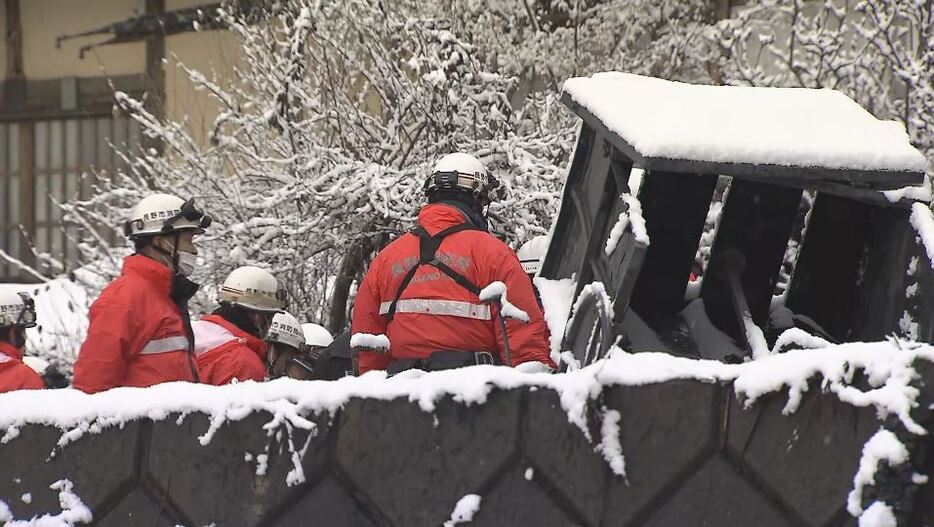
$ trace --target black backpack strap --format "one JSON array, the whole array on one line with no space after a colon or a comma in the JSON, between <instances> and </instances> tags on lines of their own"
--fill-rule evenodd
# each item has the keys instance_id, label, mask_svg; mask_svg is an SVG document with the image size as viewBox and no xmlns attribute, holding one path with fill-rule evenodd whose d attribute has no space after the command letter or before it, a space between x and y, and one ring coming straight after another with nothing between
<instances>
[{"instance_id":1,"label":"black backpack strap","mask_svg":"<svg viewBox=\"0 0 934 527\"><path fill-rule=\"evenodd\" d=\"M422 264L423 254L426 243L424 243L427 239L430 243L431 237L421 225L410 232L419 238L419 245L420 257L418 262L409 269L403 278L392 301L386 314L388 320L392 320L395 313L397 304L402 294L409 284ZM438 245L441 245L439 240ZM433 254L430 256L433 258Z\"/></svg>"},{"instance_id":2,"label":"black backpack strap","mask_svg":"<svg viewBox=\"0 0 934 527\"><path fill-rule=\"evenodd\" d=\"M483 230L469 223L461 223L443 230L432 236L421 226L410 232L419 238L419 261L406 273L386 313L387 319L392 320L396 311L397 303L417 272L422 265L432 265L451 278L457 283L472 293L479 296L481 290L467 278L436 258L436 253L443 239L448 235L467 230Z\"/></svg>"},{"instance_id":3,"label":"black backpack strap","mask_svg":"<svg viewBox=\"0 0 934 527\"><path fill-rule=\"evenodd\" d=\"M430 264L432 265L454 280L457 284L479 297L481 290L479 287L464 276L443 262L436 260Z\"/></svg>"}]
</instances>

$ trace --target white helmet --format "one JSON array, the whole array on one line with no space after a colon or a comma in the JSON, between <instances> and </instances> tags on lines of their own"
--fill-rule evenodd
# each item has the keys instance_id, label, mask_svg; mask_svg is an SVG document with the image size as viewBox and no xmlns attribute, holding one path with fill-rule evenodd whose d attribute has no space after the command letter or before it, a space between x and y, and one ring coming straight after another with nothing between
<instances>
[{"instance_id":1,"label":"white helmet","mask_svg":"<svg viewBox=\"0 0 934 527\"><path fill-rule=\"evenodd\" d=\"M439 190L457 190L474 193L489 199L489 193L499 187L499 182L493 178L480 160L473 156L465 153L453 153L445 156L436 162L429 177L426 181L424 187L425 194L429 195Z\"/></svg>"},{"instance_id":2,"label":"white helmet","mask_svg":"<svg viewBox=\"0 0 934 527\"><path fill-rule=\"evenodd\" d=\"M273 317L271 324L265 338L266 341L281 343L301 351L305 348L305 337L302 327L296 318L287 312L280 312Z\"/></svg>"},{"instance_id":3,"label":"white helmet","mask_svg":"<svg viewBox=\"0 0 934 527\"><path fill-rule=\"evenodd\" d=\"M539 270L541 266L541 262L547 252L549 245L548 237L544 235L540 235L533 238L521 246L517 253L519 259L523 269L528 274L536 274Z\"/></svg>"},{"instance_id":4,"label":"white helmet","mask_svg":"<svg viewBox=\"0 0 934 527\"><path fill-rule=\"evenodd\" d=\"M0 327L19 326L30 328L36 326L36 315L35 304L32 298L28 293L22 292L15 292L7 290L0 290Z\"/></svg>"},{"instance_id":5,"label":"white helmet","mask_svg":"<svg viewBox=\"0 0 934 527\"><path fill-rule=\"evenodd\" d=\"M328 347L333 341L333 337L323 326L313 323L302 323L302 329L304 333L305 344L308 346L317 347Z\"/></svg>"},{"instance_id":6,"label":"white helmet","mask_svg":"<svg viewBox=\"0 0 934 527\"><path fill-rule=\"evenodd\" d=\"M267 271L255 266L243 266L232 271L223 282L219 297L220 302L242 307L250 310L264 312L283 312L286 292L279 284L275 277Z\"/></svg>"},{"instance_id":7,"label":"white helmet","mask_svg":"<svg viewBox=\"0 0 934 527\"><path fill-rule=\"evenodd\" d=\"M140 236L166 234L178 231L191 230L198 234L203 233L205 228L209 227L213 219L195 207L193 198L186 201L178 197L161 193L148 196L140 201L134 208L129 219L124 225L124 234L132 240Z\"/></svg>"}]
</instances>

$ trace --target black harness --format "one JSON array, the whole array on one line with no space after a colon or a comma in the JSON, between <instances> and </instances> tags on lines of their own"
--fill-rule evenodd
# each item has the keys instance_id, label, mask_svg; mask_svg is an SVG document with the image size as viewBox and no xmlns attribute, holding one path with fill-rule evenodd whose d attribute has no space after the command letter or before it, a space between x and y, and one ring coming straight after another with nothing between
<instances>
[{"instance_id":1,"label":"black harness","mask_svg":"<svg viewBox=\"0 0 934 527\"><path fill-rule=\"evenodd\" d=\"M444 262L438 259L436 254L439 247L444 238L454 233L469 230L485 232L480 228L468 223L461 223L443 230L432 236L421 226L410 232L419 238L419 261L406 273L386 314L389 320L392 320L395 314L397 304L401 297L420 267L424 265L431 265L448 276L459 285L473 294L479 297L481 290L478 286Z\"/></svg>"},{"instance_id":2,"label":"black harness","mask_svg":"<svg viewBox=\"0 0 934 527\"><path fill-rule=\"evenodd\" d=\"M393 319L398 301L420 267L424 265L431 265L449 277L456 283L479 298L482 289L437 257L437 251L444 238L454 233L468 230L487 231L468 222L455 225L443 230L432 236L421 226L410 232L419 238L419 260L405 275L386 314L389 320ZM388 367L388 374L393 375L409 369L420 369L426 371L435 371L484 364L499 365L503 364L498 354L485 351L438 350L434 352L428 357L421 359L403 359L393 360ZM505 345L508 353L508 338ZM502 330L507 331L504 324Z\"/></svg>"}]
</instances>

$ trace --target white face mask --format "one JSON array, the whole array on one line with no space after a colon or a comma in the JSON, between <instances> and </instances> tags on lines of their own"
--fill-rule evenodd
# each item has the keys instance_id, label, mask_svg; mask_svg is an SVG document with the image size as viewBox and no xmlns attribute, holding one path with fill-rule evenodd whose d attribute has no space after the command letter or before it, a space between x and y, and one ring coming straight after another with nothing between
<instances>
[{"instance_id":1,"label":"white face mask","mask_svg":"<svg viewBox=\"0 0 934 527\"><path fill-rule=\"evenodd\" d=\"M178 257L178 263L176 271L181 275L188 277L193 273L198 261L198 255L191 253L182 251L178 251L177 255Z\"/></svg>"}]
</instances>

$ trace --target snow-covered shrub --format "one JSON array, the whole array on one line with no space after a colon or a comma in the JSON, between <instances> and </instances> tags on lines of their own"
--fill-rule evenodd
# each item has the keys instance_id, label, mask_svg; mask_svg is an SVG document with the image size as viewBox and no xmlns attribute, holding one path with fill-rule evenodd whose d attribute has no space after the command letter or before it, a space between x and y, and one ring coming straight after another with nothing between
<instances>
[{"instance_id":1,"label":"snow-covered shrub","mask_svg":"<svg viewBox=\"0 0 934 527\"><path fill-rule=\"evenodd\" d=\"M211 95L221 109L208 139L191 136L185 122L169 122L149 114L143 102L117 93L116 104L142 125L145 134L163 147L128 161L128 170L102 178L92 199L64 204L68 218L82 225L82 255L89 266L108 278L116 274L123 249L109 242L120 234L104 230L116 228L139 198L155 190L196 197L216 222L202 239L204 264L194 277L206 285L195 301L194 311L210 309L216 284L234 267L252 263L272 270L289 289L290 309L302 318L324 322L337 331L345 324L354 284L377 249L411 226L421 200L420 186L435 158L458 149L477 154L504 183L502 197L489 208L494 232L514 246L548 230L556 209L568 155L575 138L576 120L557 100L560 84L568 76L615 68L696 80L705 68L692 59L712 13L692 2L677 0L585 1L574 7L564 2L482 2L475 0L436 3L353 0L339 3L287 0L268 4L259 12L238 12L233 4L220 13L238 42L242 56L230 85L204 72L185 70L196 86Z\"/></svg>"},{"instance_id":2,"label":"snow-covered shrub","mask_svg":"<svg viewBox=\"0 0 934 527\"><path fill-rule=\"evenodd\" d=\"M129 170L104 181L91 201L65 204L71 218L104 217L94 224L117 225L135 201L155 190L196 197L216 221L203 240L205 266L195 276L201 283L216 284L235 266L253 264L271 269L289 290L290 308L304 319L329 322L333 331L344 325L349 289L376 249L413 224L421 199L421 184L435 158L459 149L477 154L504 183L504 193L490 210L496 232L514 244L547 231L560 189L564 161L573 136L573 121L562 113L554 94L535 94L515 108L508 100L518 78L489 69L467 37L455 33L441 11L421 8L413 2L385 3L371 0L331 3L294 0L276 4L259 23L230 9L222 14L240 44L243 57L234 84L224 86L200 72L188 71L195 85L211 94L221 108L208 142L188 134L185 123L160 121L147 112L142 102L117 93L117 105L141 124L145 134L160 141L164 150L129 160ZM88 261L110 260L115 252L105 238L86 228L85 256ZM208 286L196 301L199 309L210 308L213 288Z\"/></svg>"}]
</instances>

